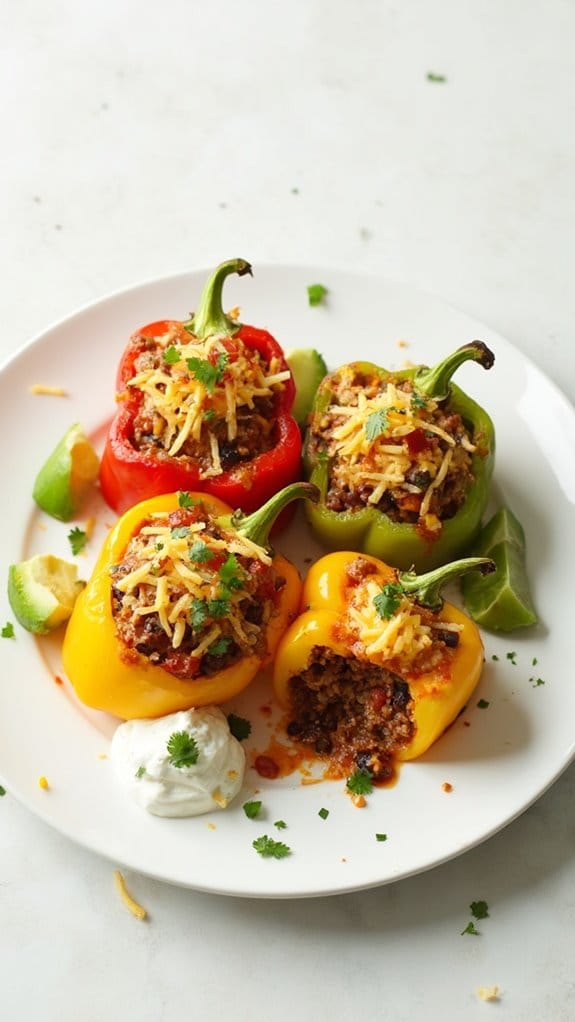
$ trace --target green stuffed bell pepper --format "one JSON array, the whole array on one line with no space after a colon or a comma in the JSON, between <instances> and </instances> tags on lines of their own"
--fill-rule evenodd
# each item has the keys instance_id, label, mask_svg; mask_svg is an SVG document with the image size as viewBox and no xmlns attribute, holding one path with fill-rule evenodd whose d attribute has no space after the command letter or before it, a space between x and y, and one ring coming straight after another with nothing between
<instances>
[{"instance_id":1,"label":"green stuffed bell pepper","mask_svg":"<svg viewBox=\"0 0 575 1022\"><path fill-rule=\"evenodd\" d=\"M353 362L332 372L320 384L308 423L304 457L307 478L320 488L321 502L305 509L316 536L331 549L363 551L403 570L428 571L457 557L468 548L478 532L487 503L494 460L495 438L493 423L485 410L452 382L452 376L463 363L472 360L488 370L494 363L494 354L479 340L461 347L433 368L419 366L391 373L369 362Z\"/></svg>"}]
</instances>

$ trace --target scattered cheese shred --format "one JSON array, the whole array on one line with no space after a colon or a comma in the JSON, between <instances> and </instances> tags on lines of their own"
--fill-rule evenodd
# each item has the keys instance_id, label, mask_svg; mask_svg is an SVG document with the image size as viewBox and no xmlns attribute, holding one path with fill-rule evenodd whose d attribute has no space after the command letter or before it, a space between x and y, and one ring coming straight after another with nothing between
<instances>
[{"instance_id":1,"label":"scattered cheese shred","mask_svg":"<svg viewBox=\"0 0 575 1022\"><path fill-rule=\"evenodd\" d=\"M62 387L41 384L34 384L29 387L29 391L31 394L38 395L62 397L68 396L67 390Z\"/></svg>"},{"instance_id":2,"label":"scattered cheese shred","mask_svg":"<svg viewBox=\"0 0 575 1022\"><path fill-rule=\"evenodd\" d=\"M43 775L39 777L38 782L39 787L45 790L49 789L49 784L47 778Z\"/></svg>"},{"instance_id":3,"label":"scattered cheese shred","mask_svg":"<svg viewBox=\"0 0 575 1022\"><path fill-rule=\"evenodd\" d=\"M117 889L124 904L133 915L138 919L143 920L147 918L147 913L146 909L133 899L127 890L123 874L118 870L114 870L114 878Z\"/></svg>"},{"instance_id":4,"label":"scattered cheese shred","mask_svg":"<svg viewBox=\"0 0 575 1022\"><path fill-rule=\"evenodd\" d=\"M482 1001L492 1002L500 999L499 988L496 984L489 987L477 987L477 995Z\"/></svg>"}]
</instances>

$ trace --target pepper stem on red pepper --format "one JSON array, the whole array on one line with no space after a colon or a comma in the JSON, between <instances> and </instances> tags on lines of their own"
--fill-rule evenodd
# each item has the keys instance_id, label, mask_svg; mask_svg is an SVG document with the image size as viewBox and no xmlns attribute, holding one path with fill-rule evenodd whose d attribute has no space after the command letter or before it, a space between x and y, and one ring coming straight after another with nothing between
<instances>
[{"instance_id":1,"label":"pepper stem on red pepper","mask_svg":"<svg viewBox=\"0 0 575 1022\"><path fill-rule=\"evenodd\" d=\"M471 557L458 560L440 567L421 575L417 575L413 572L398 573L398 583L403 593L407 596L412 596L418 603L435 611L441 609L443 602L440 592L444 585L468 571L479 570L483 576L496 571L496 563L489 558Z\"/></svg>"},{"instance_id":2,"label":"pepper stem on red pepper","mask_svg":"<svg viewBox=\"0 0 575 1022\"><path fill-rule=\"evenodd\" d=\"M222 305L222 294L224 281L230 274L235 273L241 276L252 273L251 265L243 259L232 259L220 264L209 277L204 287L197 310L189 321L185 324L185 328L201 341L210 336L230 336L238 331L240 324L224 313Z\"/></svg>"},{"instance_id":3,"label":"pepper stem on red pepper","mask_svg":"<svg viewBox=\"0 0 575 1022\"><path fill-rule=\"evenodd\" d=\"M482 341L476 340L459 348L435 366L430 368L423 367L415 374L414 383L417 390L438 401L446 399L449 395L449 385L455 371L465 362L471 360L478 362L485 369L490 369L494 363L495 359L490 349Z\"/></svg>"},{"instance_id":4,"label":"pepper stem on red pepper","mask_svg":"<svg viewBox=\"0 0 575 1022\"><path fill-rule=\"evenodd\" d=\"M265 548L269 548L269 534L273 525L280 513L288 504L297 499L305 499L317 504L320 494L319 489L313 484L302 482L296 482L286 487L273 496L258 510L248 515L237 512L225 519L227 525L231 525L239 534L260 546Z\"/></svg>"}]
</instances>

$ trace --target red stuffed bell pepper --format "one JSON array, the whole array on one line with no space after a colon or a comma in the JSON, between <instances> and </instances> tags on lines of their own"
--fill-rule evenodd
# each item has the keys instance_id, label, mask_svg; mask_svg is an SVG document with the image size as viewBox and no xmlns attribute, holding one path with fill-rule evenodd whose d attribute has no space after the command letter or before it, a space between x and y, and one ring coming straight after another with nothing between
<instances>
[{"instance_id":1,"label":"red stuffed bell pepper","mask_svg":"<svg viewBox=\"0 0 575 1022\"><path fill-rule=\"evenodd\" d=\"M252 273L250 264L239 258L220 264L206 283L197 312L188 323L170 320L152 323L133 335L121 360L117 380L119 410L111 425L102 459L100 478L102 492L108 504L119 513L147 498L174 491L203 491L246 513L257 509L276 492L300 478L301 446L300 430L290 413L295 397L295 387L281 347L267 331L239 323L222 311L222 288L227 275Z\"/></svg>"}]
</instances>

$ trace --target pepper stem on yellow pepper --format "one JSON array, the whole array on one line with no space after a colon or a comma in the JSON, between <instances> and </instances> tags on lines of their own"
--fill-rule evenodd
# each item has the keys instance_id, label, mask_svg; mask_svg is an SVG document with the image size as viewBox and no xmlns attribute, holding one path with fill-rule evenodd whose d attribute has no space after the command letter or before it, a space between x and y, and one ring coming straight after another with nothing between
<instances>
[{"instance_id":1,"label":"pepper stem on yellow pepper","mask_svg":"<svg viewBox=\"0 0 575 1022\"><path fill-rule=\"evenodd\" d=\"M417 390L434 399L440 401L446 399L449 395L449 386L454 372L465 362L471 360L478 362L485 369L490 369L494 363L494 356L490 349L481 341L476 340L459 348L435 366L430 368L423 367L415 374L414 383Z\"/></svg>"},{"instance_id":2,"label":"pepper stem on yellow pepper","mask_svg":"<svg viewBox=\"0 0 575 1022\"><path fill-rule=\"evenodd\" d=\"M471 557L458 560L440 567L421 575L417 575L413 572L398 573L398 584L405 595L414 597L418 603L434 611L441 610L444 601L439 593L444 585L465 573L476 570L480 571L483 576L496 571L496 563L489 558Z\"/></svg>"},{"instance_id":3,"label":"pepper stem on yellow pepper","mask_svg":"<svg viewBox=\"0 0 575 1022\"><path fill-rule=\"evenodd\" d=\"M260 546L265 548L269 547L269 534L274 523L281 512L287 505L297 499L303 499L317 503L321 494L317 486L304 482L296 482L286 487L273 496L258 510L248 515L237 512L230 516L226 516L219 521L234 528L236 532Z\"/></svg>"},{"instance_id":4,"label":"pepper stem on yellow pepper","mask_svg":"<svg viewBox=\"0 0 575 1022\"><path fill-rule=\"evenodd\" d=\"M204 287L197 310L189 321L185 325L185 329L201 340L213 335L229 337L238 331L240 324L224 313L222 303L222 293L224 281L230 274L236 273L240 276L253 273L250 263L242 259L232 259L220 264L209 277Z\"/></svg>"}]
</instances>

